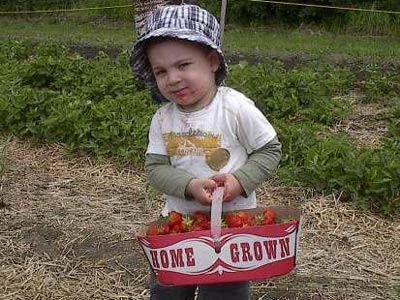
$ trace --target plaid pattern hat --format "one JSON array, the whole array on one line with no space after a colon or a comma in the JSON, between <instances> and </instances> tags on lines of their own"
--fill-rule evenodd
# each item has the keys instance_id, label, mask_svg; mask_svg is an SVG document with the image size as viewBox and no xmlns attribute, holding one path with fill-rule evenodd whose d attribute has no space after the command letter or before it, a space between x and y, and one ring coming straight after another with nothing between
<instances>
[{"instance_id":1,"label":"plaid pattern hat","mask_svg":"<svg viewBox=\"0 0 400 300\"><path fill-rule=\"evenodd\" d=\"M170 5L157 8L148 18L144 29L144 33L134 45L131 54L130 61L130 65L138 77L150 87L156 87L156 82L149 62L145 50L146 42L153 38L162 37L167 37L179 39L197 43L207 46L217 51L221 61L220 66L216 73L216 84L220 86L227 74L227 67L225 58L220 47L220 27L216 18L207 11L195 5Z\"/></svg>"}]
</instances>

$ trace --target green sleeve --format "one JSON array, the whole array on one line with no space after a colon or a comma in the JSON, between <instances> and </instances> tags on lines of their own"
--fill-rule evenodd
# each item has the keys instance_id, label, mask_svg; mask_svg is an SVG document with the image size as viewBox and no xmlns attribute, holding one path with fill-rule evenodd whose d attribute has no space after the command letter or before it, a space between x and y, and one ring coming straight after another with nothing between
<instances>
[{"instance_id":1,"label":"green sleeve","mask_svg":"<svg viewBox=\"0 0 400 300\"><path fill-rule=\"evenodd\" d=\"M186 188L190 181L195 177L183 170L172 167L169 160L168 156L155 154L147 154L145 162L145 169L148 175L148 178L151 185L161 192L181 199L190 200L189 198L186 198L185 193Z\"/></svg>"},{"instance_id":2,"label":"green sleeve","mask_svg":"<svg viewBox=\"0 0 400 300\"><path fill-rule=\"evenodd\" d=\"M279 162L281 158L281 144L276 136L274 139L265 145L261 148L253 152L249 157L248 161L240 168L232 173L238 180L241 184L247 196L256 189L258 185L262 183L269 177L274 174L278 166Z\"/></svg>"}]
</instances>

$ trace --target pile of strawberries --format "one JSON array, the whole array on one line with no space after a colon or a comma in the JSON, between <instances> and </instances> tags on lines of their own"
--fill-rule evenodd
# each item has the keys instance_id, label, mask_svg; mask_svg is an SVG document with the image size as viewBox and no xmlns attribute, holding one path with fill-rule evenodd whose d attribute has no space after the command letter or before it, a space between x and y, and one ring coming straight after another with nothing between
<instances>
[{"instance_id":1,"label":"pile of strawberries","mask_svg":"<svg viewBox=\"0 0 400 300\"><path fill-rule=\"evenodd\" d=\"M168 215L165 223L156 225L156 224L149 225L146 232L147 236L172 234L173 233L180 233L204 230L210 230L211 226L211 219L209 214L202 212L197 212L191 215L183 215L180 213L172 210ZM238 211L226 213L223 217L222 222L222 228L236 228L260 225L276 224L277 220L276 213L269 209L265 209L260 215L252 216L244 211ZM290 221L290 219L280 221L285 222Z\"/></svg>"}]
</instances>

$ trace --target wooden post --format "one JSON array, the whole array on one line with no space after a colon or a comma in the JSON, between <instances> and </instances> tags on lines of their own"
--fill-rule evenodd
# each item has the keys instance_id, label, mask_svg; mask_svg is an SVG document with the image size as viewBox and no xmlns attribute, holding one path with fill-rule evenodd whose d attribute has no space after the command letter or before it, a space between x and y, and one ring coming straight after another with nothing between
<instances>
[{"instance_id":1,"label":"wooden post","mask_svg":"<svg viewBox=\"0 0 400 300\"><path fill-rule=\"evenodd\" d=\"M221 38L220 40L221 48L222 48L223 43L223 39L225 27L226 12L227 4L227 0L222 0L221 8L220 19Z\"/></svg>"}]
</instances>

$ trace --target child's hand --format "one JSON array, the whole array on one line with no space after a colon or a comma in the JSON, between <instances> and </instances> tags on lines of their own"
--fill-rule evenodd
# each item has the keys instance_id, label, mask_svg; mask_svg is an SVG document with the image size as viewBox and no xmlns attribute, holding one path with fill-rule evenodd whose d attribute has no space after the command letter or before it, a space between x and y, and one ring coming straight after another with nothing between
<instances>
[{"instance_id":1,"label":"child's hand","mask_svg":"<svg viewBox=\"0 0 400 300\"><path fill-rule=\"evenodd\" d=\"M238 196L244 194L244 191L239 181L231 174L227 173L225 174L218 174L213 176L212 179L216 181L218 183L220 183L224 185L224 193L223 202L227 202L231 201Z\"/></svg>"},{"instance_id":2,"label":"child's hand","mask_svg":"<svg viewBox=\"0 0 400 300\"><path fill-rule=\"evenodd\" d=\"M191 180L186 188L186 195L191 198L192 198L196 201L197 201L203 205L207 205L207 206L211 205L212 199L212 193L213 191L216 187L216 183L214 180L208 179L200 179L196 178Z\"/></svg>"}]
</instances>

